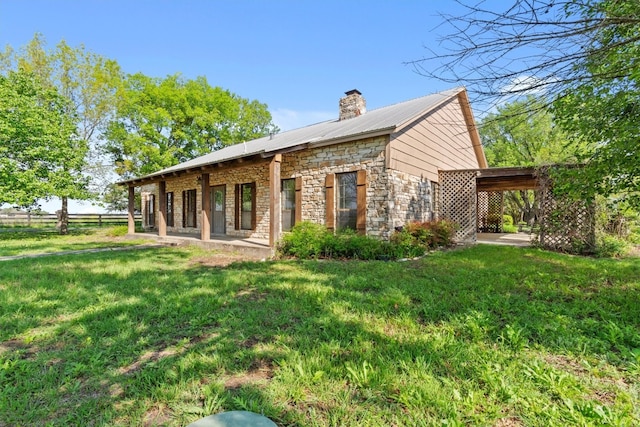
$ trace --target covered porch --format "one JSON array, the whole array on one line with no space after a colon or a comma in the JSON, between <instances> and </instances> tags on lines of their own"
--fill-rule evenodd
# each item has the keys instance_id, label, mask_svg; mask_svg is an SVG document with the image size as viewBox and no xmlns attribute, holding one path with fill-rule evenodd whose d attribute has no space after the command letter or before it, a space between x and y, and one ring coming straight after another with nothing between
<instances>
[{"instance_id":1,"label":"covered porch","mask_svg":"<svg viewBox=\"0 0 640 427\"><path fill-rule=\"evenodd\" d=\"M198 234L188 233L177 233L173 232L162 235L157 231L145 231L147 232L130 233L127 237L133 239L144 239L155 240L161 243L171 245L192 245L210 249L243 254L253 258L268 258L272 256L275 249L271 247L268 240L252 238L242 238L233 236L221 235L213 235L207 240L202 240Z\"/></svg>"},{"instance_id":2,"label":"covered porch","mask_svg":"<svg viewBox=\"0 0 640 427\"><path fill-rule=\"evenodd\" d=\"M265 155L259 154L253 156L238 158L176 171L171 171L137 179L121 182L128 185L128 236L152 237L160 241L170 243L191 243L206 247L226 249L238 248L242 249L253 248L261 250L267 248L271 254L282 234L281 166L282 154ZM155 185L155 195L152 202L154 215L151 230L141 233L136 233L134 220L136 189L148 184ZM193 188L193 209L187 214L192 221L177 228L175 222L173 208L174 202L168 203L166 195L170 194L172 200L176 185L176 180L185 179L194 184L188 186ZM251 216L250 225L246 229L243 215L241 227L240 214L245 214L244 208L240 209L239 182L249 182L241 185L251 188ZM217 201L212 191L223 186L222 194L230 194L223 203L223 213L222 230L218 230L213 226L219 223L214 214L218 214ZM237 177L238 171L245 171L247 178L243 179ZM184 223L185 191L182 191L183 210L182 215ZM236 188L235 194L231 191L226 191L227 187ZM260 227L260 231L256 233L256 227ZM234 178L228 178L235 173ZM175 217L181 217L178 212Z\"/></svg>"},{"instance_id":3,"label":"covered porch","mask_svg":"<svg viewBox=\"0 0 640 427\"><path fill-rule=\"evenodd\" d=\"M504 167L496 168L439 171L441 195L441 217L455 221L460 227L456 234L456 241L474 243L480 241L488 243L504 244L529 245L535 237L531 235L518 233L510 236L502 231L504 203L504 192L518 190L541 190L541 184L536 167Z\"/></svg>"}]
</instances>

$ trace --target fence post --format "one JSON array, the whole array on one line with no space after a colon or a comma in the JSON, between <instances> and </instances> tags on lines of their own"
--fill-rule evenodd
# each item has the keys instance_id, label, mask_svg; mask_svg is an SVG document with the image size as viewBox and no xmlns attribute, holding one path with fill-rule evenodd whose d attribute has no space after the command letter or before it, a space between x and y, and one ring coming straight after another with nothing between
<instances>
[{"instance_id":1,"label":"fence post","mask_svg":"<svg viewBox=\"0 0 640 427\"><path fill-rule=\"evenodd\" d=\"M99 227L102 227L102 214L98 214L98 223Z\"/></svg>"}]
</instances>

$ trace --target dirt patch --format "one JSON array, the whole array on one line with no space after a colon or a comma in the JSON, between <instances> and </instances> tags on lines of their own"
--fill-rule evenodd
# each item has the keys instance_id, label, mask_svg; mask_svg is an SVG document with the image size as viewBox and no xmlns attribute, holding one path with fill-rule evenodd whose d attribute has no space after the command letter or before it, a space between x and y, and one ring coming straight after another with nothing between
<instances>
[{"instance_id":1,"label":"dirt patch","mask_svg":"<svg viewBox=\"0 0 640 427\"><path fill-rule=\"evenodd\" d=\"M587 369L583 366L577 361L566 356L562 355L549 355L544 358L545 362L546 362L554 367L573 374L579 376L583 376L588 373Z\"/></svg>"},{"instance_id":2,"label":"dirt patch","mask_svg":"<svg viewBox=\"0 0 640 427\"><path fill-rule=\"evenodd\" d=\"M25 344L20 340L16 339L12 339L2 342L0 342L0 354L11 351L15 351L24 350L29 348L29 346Z\"/></svg>"},{"instance_id":3,"label":"dirt patch","mask_svg":"<svg viewBox=\"0 0 640 427\"><path fill-rule=\"evenodd\" d=\"M497 420L493 425L493 427L520 427L524 425L522 421L519 418L515 417L508 417L506 418L502 418Z\"/></svg>"},{"instance_id":4,"label":"dirt patch","mask_svg":"<svg viewBox=\"0 0 640 427\"><path fill-rule=\"evenodd\" d=\"M249 370L245 373L237 374L230 377L225 380L224 385L225 389L230 390L238 389L248 384L255 384L266 381L272 378L274 369L272 365L268 360L259 359L254 362Z\"/></svg>"},{"instance_id":5,"label":"dirt patch","mask_svg":"<svg viewBox=\"0 0 640 427\"><path fill-rule=\"evenodd\" d=\"M164 408L159 408L155 407L148 410L145 414L142 425L145 427L170 425L172 419L172 414L168 409Z\"/></svg>"},{"instance_id":6,"label":"dirt patch","mask_svg":"<svg viewBox=\"0 0 640 427\"><path fill-rule=\"evenodd\" d=\"M593 394L588 396L590 399L598 401L601 404L609 406L614 404L616 399L616 395L613 391L596 390Z\"/></svg>"},{"instance_id":7,"label":"dirt patch","mask_svg":"<svg viewBox=\"0 0 640 427\"><path fill-rule=\"evenodd\" d=\"M149 351L146 352L142 355L134 362L129 365L122 367L118 369L118 373L122 375L129 375L141 369L143 365L149 362L157 361L162 359L168 357L184 352L186 350L186 346L181 347L183 348L169 347L161 350Z\"/></svg>"}]
</instances>

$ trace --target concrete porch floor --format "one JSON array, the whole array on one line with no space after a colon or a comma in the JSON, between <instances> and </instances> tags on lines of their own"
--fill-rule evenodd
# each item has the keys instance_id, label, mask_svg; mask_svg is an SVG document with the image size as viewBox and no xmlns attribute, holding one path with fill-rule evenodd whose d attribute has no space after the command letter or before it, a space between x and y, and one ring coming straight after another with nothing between
<instances>
[{"instance_id":1,"label":"concrete porch floor","mask_svg":"<svg viewBox=\"0 0 640 427\"><path fill-rule=\"evenodd\" d=\"M160 237L157 232L150 232L137 232L134 234L128 234L126 238L135 239L150 239L155 240L160 243L172 245L194 245L204 248L238 253L257 258L268 258L272 256L274 252L270 246L268 240L221 235L212 235L209 241L201 241L199 234L177 233L167 233L167 236Z\"/></svg>"},{"instance_id":2,"label":"concrete porch floor","mask_svg":"<svg viewBox=\"0 0 640 427\"><path fill-rule=\"evenodd\" d=\"M477 233L477 243L517 246L530 246L534 236L532 234L524 233Z\"/></svg>"}]
</instances>

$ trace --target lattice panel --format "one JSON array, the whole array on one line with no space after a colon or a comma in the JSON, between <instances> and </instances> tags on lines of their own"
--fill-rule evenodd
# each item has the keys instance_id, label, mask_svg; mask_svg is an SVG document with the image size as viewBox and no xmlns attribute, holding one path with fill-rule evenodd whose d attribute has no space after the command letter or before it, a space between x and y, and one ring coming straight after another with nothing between
<instances>
[{"instance_id":1,"label":"lattice panel","mask_svg":"<svg viewBox=\"0 0 640 427\"><path fill-rule=\"evenodd\" d=\"M480 191L477 195L477 229L479 232L496 233L501 233L503 230L504 193L502 192L488 192Z\"/></svg>"},{"instance_id":2,"label":"lattice panel","mask_svg":"<svg viewBox=\"0 0 640 427\"><path fill-rule=\"evenodd\" d=\"M439 175L440 187L440 214L442 218L450 220L458 224L460 228L456 233L455 240L459 242L476 242L476 181L477 171L440 171Z\"/></svg>"},{"instance_id":3,"label":"lattice panel","mask_svg":"<svg viewBox=\"0 0 640 427\"><path fill-rule=\"evenodd\" d=\"M538 236L538 241L541 246L548 249L569 252L582 253L591 252L595 247L595 204L582 201L575 201L564 198L555 197L549 188L544 188L541 192L540 230Z\"/></svg>"}]
</instances>

